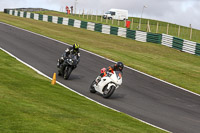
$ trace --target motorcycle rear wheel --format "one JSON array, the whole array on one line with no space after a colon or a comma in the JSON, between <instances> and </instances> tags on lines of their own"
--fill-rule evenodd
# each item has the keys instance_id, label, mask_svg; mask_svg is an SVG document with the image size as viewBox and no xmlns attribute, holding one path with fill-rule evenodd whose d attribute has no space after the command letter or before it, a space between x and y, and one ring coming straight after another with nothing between
<instances>
[{"instance_id":1,"label":"motorcycle rear wheel","mask_svg":"<svg viewBox=\"0 0 200 133\"><path fill-rule=\"evenodd\" d=\"M95 83L95 79L90 86L89 90L90 90L91 93L96 93L96 91L94 87L93 86L96 82Z\"/></svg>"}]
</instances>

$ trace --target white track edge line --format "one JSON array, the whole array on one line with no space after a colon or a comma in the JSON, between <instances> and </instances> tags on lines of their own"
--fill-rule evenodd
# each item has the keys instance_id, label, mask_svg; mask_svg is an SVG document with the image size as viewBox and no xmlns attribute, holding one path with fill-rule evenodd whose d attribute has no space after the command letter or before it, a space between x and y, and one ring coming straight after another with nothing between
<instances>
[{"instance_id":1,"label":"white track edge line","mask_svg":"<svg viewBox=\"0 0 200 133\"><path fill-rule=\"evenodd\" d=\"M94 102L102 106L117 112L122 112L115 109L105 105L86 96L78 92L63 84L57 81L55 82L67 89L79 95L84 97L89 100ZM20 59L9 52L0 47L0 50L4 51L6 53L17 60L30 68L35 71L39 74L51 80L53 79L50 77L49 77L37 69L25 62ZM167 130L154 125L149 123L137 118L132 116L125 113L123 114L127 114L125 115L129 116L141 122L151 126L167 132L171 132Z\"/></svg>"},{"instance_id":2,"label":"white track edge line","mask_svg":"<svg viewBox=\"0 0 200 133\"><path fill-rule=\"evenodd\" d=\"M125 67L132 70L147 76L162 82L175 87L185 91L191 93L195 95L200 96L200 94L198 94L194 92L191 91L179 86L173 84L163 80L150 75L135 69L125 65ZM0 22L0 23L16 28L21 30L26 31L33 34L44 37L45 38L61 43L68 46L72 46L71 45L55 39L39 34L28 30L24 29L8 24L4 23L5 22ZM86 52L94 55L107 60L111 62L116 63L115 61L109 59L102 56L86 50L84 49L79 48L82 50Z\"/></svg>"}]
</instances>

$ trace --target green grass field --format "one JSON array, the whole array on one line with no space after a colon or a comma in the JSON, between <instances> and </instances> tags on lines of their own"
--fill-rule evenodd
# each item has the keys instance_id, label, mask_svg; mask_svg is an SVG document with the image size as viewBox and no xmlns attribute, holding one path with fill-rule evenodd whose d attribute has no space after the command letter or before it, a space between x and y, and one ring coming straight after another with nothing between
<instances>
[{"instance_id":1,"label":"green grass field","mask_svg":"<svg viewBox=\"0 0 200 133\"><path fill-rule=\"evenodd\" d=\"M159 25L158 29L158 33L162 33L167 34L167 25L169 24L168 34L170 35L184 39L190 40L190 34L191 28L183 26L180 26L180 33L178 37L178 35L179 25L165 22L154 20L148 19L143 18L142 20L141 18L141 30L143 31L147 31L147 26L148 20L149 20L150 28L151 32L156 33L157 25L157 21ZM72 15L68 15L65 13L53 11L41 11L37 12L34 13L37 13L49 15L55 16L66 17L70 18L84 21L88 21L98 23L106 24L118 27L125 27L124 21L110 20L102 19L102 16L88 15L78 15L80 14ZM129 17L129 21L130 19L131 23L133 18L133 26L132 23L130 29L134 30L138 30L139 22L140 18L134 17ZM195 29L194 28L192 32L192 36L191 40L196 42L200 42L200 37L199 39L200 34L200 30Z\"/></svg>"},{"instance_id":2,"label":"green grass field","mask_svg":"<svg viewBox=\"0 0 200 133\"><path fill-rule=\"evenodd\" d=\"M103 56L116 61L122 61L126 65L146 73L179 86L194 92L200 94L200 57L198 56L182 52L176 50L162 45L150 43L144 43L133 40L120 37L112 35L108 35L83 29L74 28L74 27L56 24L18 17L9 15L4 13L0 13L0 21L17 26L49 37L71 44L75 42L80 44L81 48L85 49Z\"/></svg>"},{"instance_id":3,"label":"green grass field","mask_svg":"<svg viewBox=\"0 0 200 133\"><path fill-rule=\"evenodd\" d=\"M165 131L160 130L134 119L133 118L122 113L116 112L107 108L101 106L65 88L58 85L51 85L51 81L44 77L39 75L31 69L25 66L12 57L0 50L0 132L3 133L34 132L41 133L72 133L106 133L110 132L123 133L161 133Z\"/></svg>"}]
</instances>

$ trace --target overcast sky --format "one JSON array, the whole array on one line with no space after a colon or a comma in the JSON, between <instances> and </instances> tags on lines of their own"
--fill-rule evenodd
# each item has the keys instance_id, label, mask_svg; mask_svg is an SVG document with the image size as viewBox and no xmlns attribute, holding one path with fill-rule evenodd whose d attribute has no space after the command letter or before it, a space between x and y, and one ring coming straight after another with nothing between
<instances>
[{"instance_id":1,"label":"overcast sky","mask_svg":"<svg viewBox=\"0 0 200 133\"><path fill-rule=\"evenodd\" d=\"M85 12L93 10L91 11L95 12L98 11L98 13L102 13L102 12L110 9L111 8L125 9L129 11L129 16L137 17L141 17L142 10L144 6L144 5L148 7L143 9L145 10L144 11L142 16L143 18L154 19L169 22L181 25L188 26L191 24L193 28L200 29L200 0L77 0L77 12L81 11L85 8ZM4 8L22 8L31 7L44 8L53 10L62 11L66 5L70 6L75 5L75 0L0 0L0 11L3 11Z\"/></svg>"}]
</instances>

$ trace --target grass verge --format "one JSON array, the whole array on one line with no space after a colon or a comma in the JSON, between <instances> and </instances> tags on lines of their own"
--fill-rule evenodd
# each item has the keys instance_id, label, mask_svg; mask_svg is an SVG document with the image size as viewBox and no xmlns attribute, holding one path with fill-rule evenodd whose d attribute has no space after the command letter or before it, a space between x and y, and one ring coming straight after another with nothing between
<instances>
[{"instance_id":1,"label":"grass verge","mask_svg":"<svg viewBox=\"0 0 200 133\"><path fill-rule=\"evenodd\" d=\"M137 42L133 40L120 37L112 35L108 35L96 32L88 31L84 29L80 29L69 26L62 25L45 22L13 16L6 14L0 12L0 21L35 32L70 44L72 44L75 42L80 44L82 48L93 52L116 61L122 61L126 65L146 73L161 79L182 87L194 92L200 94L200 57L198 56L178 51L174 49L164 46L158 44Z\"/></svg>"},{"instance_id":2,"label":"grass verge","mask_svg":"<svg viewBox=\"0 0 200 133\"><path fill-rule=\"evenodd\" d=\"M66 132L79 132L88 133L93 132L98 133L103 132L134 133L132 132L143 133L150 132L154 133L159 132L157 133L165 132L145 124L126 115L122 113L116 112L107 108L101 106L65 88L58 85L51 85L49 80L39 75L35 72L4 52L0 50L0 118L0 132L46 132L50 133L59 132L59 133Z\"/></svg>"},{"instance_id":3,"label":"grass verge","mask_svg":"<svg viewBox=\"0 0 200 133\"><path fill-rule=\"evenodd\" d=\"M193 29L192 32L192 38L190 39L191 28L183 26L180 26L180 34L179 31L179 25L166 22L148 19L143 18L142 20L141 18L141 31L147 31L148 26L147 28L148 20L149 22L151 32L156 33L162 33L167 34L167 26L168 28L168 34L170 35L184 39L191 40L196 42L200 42L200 37L199 39L200 34L200 30L196 29ZM79 20L92 22L105 24L110 25L117 27L125 27L125 23L124 21L110 20L102 19L102 17L101 16L89 15L78 15L80 14L73 15L69 15L65 13L54 11L39 11L34 13L38 13L53 16L67 17L68 18L75 19ZM138 30L138 29L140 18L134 17L129 17L128 19L132 22L133 19L133 24L131 24L130 29L133 30ZM157 27L157 23L158 25L158 30Z\"/></svg>"}]
</instances>

